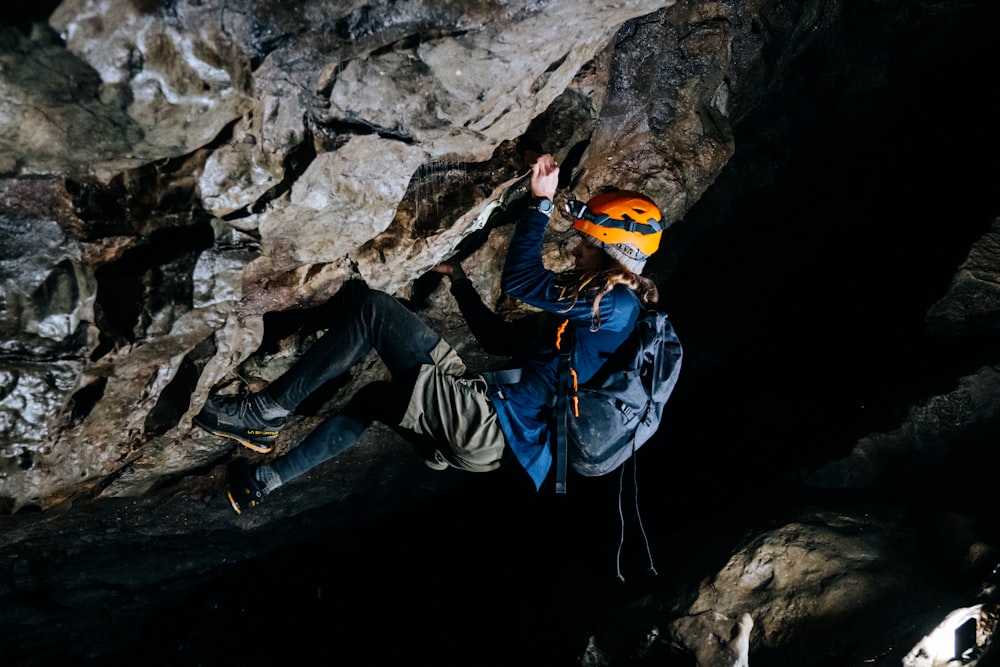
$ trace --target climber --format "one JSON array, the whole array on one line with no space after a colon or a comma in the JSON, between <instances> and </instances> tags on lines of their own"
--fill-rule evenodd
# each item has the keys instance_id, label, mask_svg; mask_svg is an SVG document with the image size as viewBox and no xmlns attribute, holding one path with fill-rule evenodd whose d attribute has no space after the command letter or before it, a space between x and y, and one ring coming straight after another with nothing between
<instances>
[{"instance_id":1,"label":"climber","mask_svg":"<svg viewBox=\"0 0 1000 667\"><path fill-rule=\"evenodd\" d=\"M391 380L372 382L359 390L339 413L316 428L299 445L269 463L253 466L240 457L229 468L228 498L237 513L260 503L265 495L353 446L366 427L376 420L434 444L422 454L433 469L455 468L475 472L495 470L511 453L539 490L551 467L549 416L558 359L555 343L557 323L568 318L576 330L576 370L583 383L629 335L642 304L657 301L654 282L640 275L647 259L658 247L660 232L643 236L622 228L622 220L647 219L659 229L660 211L650 199L637 193L619 190L598 194L585 205L572 202L580 242L573 248L574 268L561 274L545 269L540 251L558 185L559 169L552 155L541 155L531 164L531 199L512 236L500 284L505 293L542 311L508 323L485 307L457 261L445 262L434 269L451 279L451 289L474 335L486 351L516 357L522 365L517 377L501 373L470 377L454 349L397 299L352 280L335 298L339 320L284 374L262 390L240 396L211 396L193 422L212 433L234 439L257 452L270 452L287 415L315 389L346 371L374 348L391 372Z\"/></svg>"}]
</instances>

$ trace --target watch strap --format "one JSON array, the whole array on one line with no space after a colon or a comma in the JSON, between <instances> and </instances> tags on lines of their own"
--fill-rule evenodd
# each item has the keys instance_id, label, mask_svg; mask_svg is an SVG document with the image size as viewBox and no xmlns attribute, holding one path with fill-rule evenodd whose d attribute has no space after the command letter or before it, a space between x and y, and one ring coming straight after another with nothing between
<instances>
[{"instance_id":1,"label":"watch strap","mask_svg":"<svg viewBox=\"0 0 1000 667\"><path fill-rule=\"evenodd\" d=\"M554 206L552 200L547 198L532 197L529 202L529 208L533 208L546 215L551 216Z\"/></svg>"}]
</instances>

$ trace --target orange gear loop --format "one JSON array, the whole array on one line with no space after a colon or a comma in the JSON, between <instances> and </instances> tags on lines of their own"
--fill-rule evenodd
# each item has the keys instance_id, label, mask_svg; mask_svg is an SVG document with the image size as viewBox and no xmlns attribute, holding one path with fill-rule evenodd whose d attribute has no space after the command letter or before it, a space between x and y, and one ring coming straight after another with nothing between
<instances>
[{"instance_id":1,"label":"orange gear loop","mask_svg":"<svg viewBox=\"0 0 1000 667\"><path fill-rule=\"evenodd\" d=\"M579 417L579 403L578 396L575 394L578 390L578 377L575 369L571 368L570 370L573 380L573 390L574 394L572 398L573 404L573 412L575 417Z\"/></svg>"},{"instance_id":2,"label":"orange gear loop","mask_svg":"<svg viewBox=\"0 0 1000 667\"><path fill-rule=\"evenodd\" d=\"M574 393L572 397L573 409L573 413L575 417L579 417L579 401L576 393L578 390L578 375L574 368L570 367L570 372L572 379L572 389ZM556 338L555 343L556 349L561 350L562 336L566 329L569 323L568 318L561 323L556 332Z\"/></svg>"},{"instance_id":3,"label":"orange gear loop","mask_svg":"<svg viewBox=\"0 0 1000 667\"><path fill-rule=\"evenodd\" d=\"M556 336L555 345L556 349L561 350L562 335L565 331L570 320L566 319L561 323L556 332Z\"/></svg>"}]
</instances>

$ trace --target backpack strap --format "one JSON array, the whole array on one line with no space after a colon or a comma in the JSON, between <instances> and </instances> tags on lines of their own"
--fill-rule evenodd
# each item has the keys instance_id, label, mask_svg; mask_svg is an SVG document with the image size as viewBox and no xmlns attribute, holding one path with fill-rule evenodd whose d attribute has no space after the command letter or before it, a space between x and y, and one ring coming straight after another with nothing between
<instances>
[{"instance_id":1,"label":"backpack strap","mask_svg":"<svg viewBox=\"0 0 1000 667\"><path fill-rule=\"evenodd\" d=\"M573 329L569 324L569 320L564 320L557 331L556 338L556 347L560 352L559 360L554 411L555 437L555 493L560 494L566 493L566 482L568 471L568 421L570 410L570 394L574 387L573 350L575 342Z\"/></svg>"},{"instance_id":2,"label":"backpack strap","mask_svg":"<svg viewBox=\"0 0 1000 667\"><path fill-rule=\"evenodd\" d=\"M482 378L490 385L494 385L515 384L521 382L524 376L523 368L514 368L488 371L481 373Z\"/></svg>"}]
</instances>

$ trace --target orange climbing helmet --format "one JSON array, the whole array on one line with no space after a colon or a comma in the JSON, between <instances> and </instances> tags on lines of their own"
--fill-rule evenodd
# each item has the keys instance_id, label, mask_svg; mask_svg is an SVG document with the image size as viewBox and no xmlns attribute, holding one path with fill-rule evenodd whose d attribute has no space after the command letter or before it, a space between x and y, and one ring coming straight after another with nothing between
<instances>
[{"instance_id":1,"label":"orange climbing helmet","mask_svg":"<svg viewBox=\"0 0 1000 667\"><path fill-rule=\"evenodd\" d=\"M574 228L583 234L586 241L603 249L614 259L636 274L641 273L647 259L658 249L663 229L661 210L649 197L637 192L625 190L613 190L595 195L585 204L575 199L568 202L565 209L575 218Z\"/></svg>"}]
</instances>

